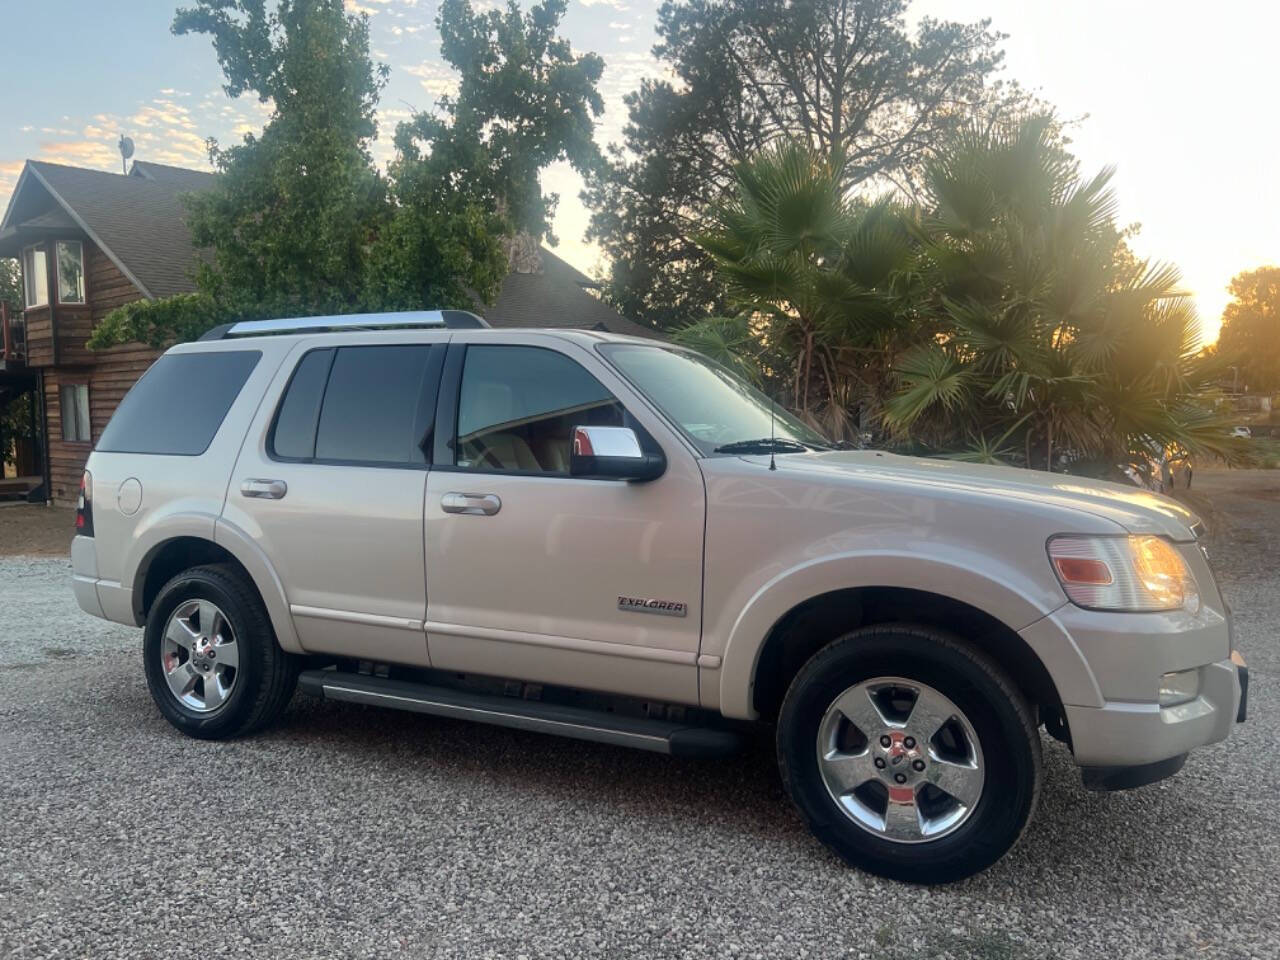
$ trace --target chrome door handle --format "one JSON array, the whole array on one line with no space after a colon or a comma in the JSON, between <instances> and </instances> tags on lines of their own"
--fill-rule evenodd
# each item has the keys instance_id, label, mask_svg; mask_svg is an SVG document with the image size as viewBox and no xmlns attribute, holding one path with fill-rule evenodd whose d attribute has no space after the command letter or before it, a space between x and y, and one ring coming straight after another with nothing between
<instances>
[{"instance_id":1,"label":"chrome door handle","mask_svg":"<svg viewBox=\"0 0 1280 960\"><path fill-rule=\"evenodd\" d=\"M450 492L443 495L441 502L442 510L447 513L491 516L497 513L501 507L501 499L495 494L479 494L455 492Z\"/></svg>"},{"instance_id":2,"label":"chrome door handle","mask_svg":"<svg viewBox=\"0 0 1280 960\"><path fill-rule=\"evenodd\" d=\"M280 499L284 497L287 491L287 483L282 480L260 479L246 479L241 484L240 491L243 496L251 498L272 499Z\"/></svg>"}]
</instances>

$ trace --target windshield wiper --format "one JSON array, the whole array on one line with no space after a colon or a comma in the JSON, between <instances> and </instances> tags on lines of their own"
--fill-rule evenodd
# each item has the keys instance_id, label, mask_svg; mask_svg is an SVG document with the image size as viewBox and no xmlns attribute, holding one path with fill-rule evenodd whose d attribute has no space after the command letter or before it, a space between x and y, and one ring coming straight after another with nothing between
<instances>
[{"instance_id":1,"label":"windshield wiper","mask_svg":"<svg viewBox=\"0 0 1280 960\"><path fill-rule=\"evenodd\" d=\"M732 442L714 448L713 452L734 454L736 453L803 452L809 449L807 445L801 442L787 438L773 438L766 437L762 438Z\"/></svg>"}]
</instances>

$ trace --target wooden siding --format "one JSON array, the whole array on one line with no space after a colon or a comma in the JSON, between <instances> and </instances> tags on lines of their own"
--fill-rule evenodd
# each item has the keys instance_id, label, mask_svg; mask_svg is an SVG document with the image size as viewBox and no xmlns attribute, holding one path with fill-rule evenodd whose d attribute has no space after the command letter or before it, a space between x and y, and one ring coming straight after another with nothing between
<instances>
[{"instance_id":1,"label":"wooden siding","mask_svg":"<svg viewBox=\"0 0 1280 960\"><path fill-rule=\"evenodd\" d=\"M92 322L95 326L110 310L141 298L140 292L109 258L93 243L85 241L85 250L87 286L87 297L91 310Z\"/></svg>"},{"instance_id":2,"label":"wooden siding","mask_svg":"<svg viewBox=\"0 0 1280 960\"><path fill-rule=\"evenodd\" d=\"M92 442L72 442L62 440L62 418L60 390L63 385L78 383L89 383L89 369L51 368L45 370L44 381L47 437L49 459L50 495L56 504L73 504L77 498L79 483L87 459L92 449ZM95 430L92 438L96 440L98 434ZM92 404L92 389L89 397Z\"/></svg>"},{"instance_id":3,"label":"wooden siding","mask_svg":"<svg viewBox=\"0 0 1280 960\"><path fill-rule=\"evenodd\" d=\"M62 366L46 369L44 378L49 454L51 497L57 504L72 504L77 497L80 478L90 452L125 394L158 356L158 351L137 345L128 345L93 354L97 361L91 366ZM91 438L89 442L62 440L61 386L70 384L87 384L89 391Z\"/></svg>"},{"instance_id":4,"label":"wooden siding","mask_svg":"<svg viewBox=\"0 0 1280 960\"><path fill-rule=\"evenodd\" d=\"M50 308L46 307L30 308L25 311L26 363L31 367L51 365L54 361L54 348Z\"/></svg>"},{"instance_id":5,"label":"wooden siding","mask_svg":"<svg viewBox=\"0 0 1280 960\"><path fill-rule=\"evenodd\" d=\"M55 356L56 364L60 366L76 366L92 364L96 355L86 347L86 342L91 332L92 323L89 305L79 306L58 305L56 316L57 351Z\"/></svg>"},{"instance_id":6,"label":"wooden siding","mask_svg":"<svg viewBox=\"0 0 1280 960\"><path fill-rule=\"evenodd\" d=\"M121 399L161 352L141 345L127 345L103 351L89 351L84 345L93 328L114 308L142 297L138 290L102 251L88 239L84 240L87 306L58 306L58 363L44 368L45 398L49 457L51 497L57 503L74 504L86 460ZM69 384L87 384L89 391L91 438L89 442L63 441L60 387Z\"/></svg>"}]
</instances>

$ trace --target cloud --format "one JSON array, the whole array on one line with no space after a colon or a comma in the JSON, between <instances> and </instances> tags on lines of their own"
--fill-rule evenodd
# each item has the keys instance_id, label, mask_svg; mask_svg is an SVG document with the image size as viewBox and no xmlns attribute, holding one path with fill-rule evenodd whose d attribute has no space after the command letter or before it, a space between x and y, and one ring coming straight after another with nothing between
<instances>
[{"instance_id":1,"label":"cloud","mask_svg":"<svg viewBox=\"0 0 1280 960\"><path fill-rule=\"evenodd\" d=\"M47 141L39 144L39 158L49 161L74 165L103 168L119 164L120 157L116 148L100 141Z\"/></svg>"},{"instance_id":2,"label":"cloud","mask_svg":"<svg viewBox=\"0 0 1280 960\"><path fill-rule=\"evenodd\" d=\"M31 155L36 158L92 168L116 171L121 169L117 141L122 134L130 137L135 143L135 159L203 169L209 168L207 137L231 140L261 129L273 110L273 105L248 98L229 100L219 92L202 96L188 108L176 99L191 95L165 87L156 98L140 101L131 113L100 113L78 120L68 117L69 127L40 128L45 135ZM11 186L16 173L0 167L0 194Z\"/></svg>"},{"instance_id":3,"label":"cloud","mask_svg":"<svg viewBox=\"0 0 1280 960\"><path fill-rule=\"evenodd\" d=\"M627 118L624 96L639 88L643 79L662 77L665 71L661 63L647 51L616 51L605 55L605 68L598 88L605 103L605 114L597 120L596 141L602 144L620 141Z\"/></svg>"},{"instance_id":4,"label":"cloud","mask_svg":"<svg viewBox=\"0 0 1280 960\"><path fill-rule=\"evenodd\" d=\"M0 215L7 208L10 195L25 164L25 160L6 163L0 163Z\"/></svg>"},{"instance_id":5,"label":"cloud","mask_svg":"<svg viewBox=\"0 0 1280 960\"><path fill-rule=\"evenodd\" d=\"M623 0L578 0L583 7L605 6L620 11L624 11L629 9L629 4Z\"/></svg>"},{"instance_id":6,"label":"cloud","mask_svg":"<svg viewBox=\"0 0 1280 960\"><path fill-rule=\"evenodd\" d=\"M451 94L456 91L458 82L457 76L448 65L440 61L423 61L421 64L403 66L403 70L418 79L422 88L436 97L446 94Z\"/></svg>"}]
</instances>

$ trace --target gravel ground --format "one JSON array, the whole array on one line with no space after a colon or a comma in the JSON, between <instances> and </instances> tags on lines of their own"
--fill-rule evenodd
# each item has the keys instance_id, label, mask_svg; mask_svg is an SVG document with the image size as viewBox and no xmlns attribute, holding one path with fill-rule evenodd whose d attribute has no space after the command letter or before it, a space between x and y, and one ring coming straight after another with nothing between
<instances>
[{"instance_id":1,"label":"gravel ground","mask_svg":"<svg viewBox=\"0 0 1280 960\"><path fill-rule=\"evenodd\" d=\"M29 504L9 501L0 503L0 556L16 555L61 557L67 554L74 531L75 510L71 508Z\"/></svg>"},{"instance_id":2,"label":"gravel ground","mask_svg":"<svg viewBox=\"0 0 1280 960\"><path fill-rule=\"evenodd\" d=\"M0 957L370 956L511 957L795 957L956 958L1275 957L1280 954L1280 835L1273 812L1280 789L1280 715L1274 681L1280 666L1273 633L1280 602L1273 566L1280 534L1280 475L1197 475L1198 499L1215 524L1213 555L1238 616L1238 642L1252 666L1251 721L1228 742L1196 752L1176 779L1138 791L1108 795L1085 793L1063 747L1046 742L1046 785L1038 816L1018 848L982 876L944 889L913 889L845 869L810 837L782 795L767 742L740 759L698 763L474 725L296 698L282 725L263 735L233 744L187 740L162 721L149 701L139 659L140 634L81 616L70 596L65 558L0 560Z\"/></svg>"}]
</instances>

